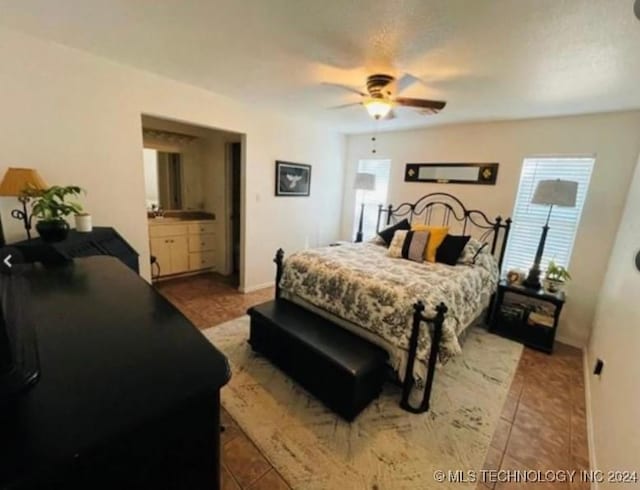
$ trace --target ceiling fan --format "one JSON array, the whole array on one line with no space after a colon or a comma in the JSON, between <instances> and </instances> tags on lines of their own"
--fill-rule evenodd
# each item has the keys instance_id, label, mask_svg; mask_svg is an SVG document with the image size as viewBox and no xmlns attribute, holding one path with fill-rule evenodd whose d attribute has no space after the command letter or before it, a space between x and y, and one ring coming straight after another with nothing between
<instances>
[{"instance_id":1,"label":"ceiling fan","mask_svg":"<svg viewBox=\"0 0 640 490\"><path fill-rule=\"evenodd\" d=\"M366 86L367 93L346 85L330 83L326 84L341 88L356 93L362 97L362 101L342 105L334 108L341 108L358 105L364 105L368 113L376 120L383 119L393 119L395 115L392 109L396 106L416 108L421 114L430 115L436 114L445 107L447 102L424 99L401 97L397 96L397 92L401 91L408 82L410 83L417 80L410 75L403 76L400 80L396 80L393 76L385 74L374 74L367 77Z\"/></svg>"}]
</instances>

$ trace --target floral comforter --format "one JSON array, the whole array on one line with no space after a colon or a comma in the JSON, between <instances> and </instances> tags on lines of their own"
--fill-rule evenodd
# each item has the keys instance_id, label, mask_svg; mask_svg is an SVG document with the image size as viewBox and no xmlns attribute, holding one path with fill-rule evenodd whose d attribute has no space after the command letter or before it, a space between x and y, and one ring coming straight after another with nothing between
<instances>
[{"instance_id":1,"label":"floral comforter","mask_svg":"<svg viewBox=\"0 0 640 490\"><path fill-rule=\"evenodd\" d=\"M473 265L450 266L438 263L420 263L388 256L386 247L372 243L359 243L306 250L289 256L286 261L280 285L286 297L296 297L368 331L383 340L391 357L392 368L403 378L412 325L413 305L420 299L425 305L425 315L434 314L436 305L443 301L448 308L443 328L443 336L440 349L440 361L461 352L458 336L488 305L491 296L495 291L499 275L496 261L489 253L481 252ZM413 377L418 381L423 380L426 370L425 363L430 347L430 336L427 329L422 329L419 339L416 366ZM472 239L462 257L472 257L479 245Z\"/></svg>"}]
</instances>

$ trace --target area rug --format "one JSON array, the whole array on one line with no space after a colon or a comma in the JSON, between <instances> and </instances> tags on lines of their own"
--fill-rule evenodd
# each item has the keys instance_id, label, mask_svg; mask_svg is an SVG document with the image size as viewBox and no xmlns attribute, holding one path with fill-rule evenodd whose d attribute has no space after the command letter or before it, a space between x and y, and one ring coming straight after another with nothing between
<instances>
[{"instance_id":1,"label":"area rug","mask_svg":"<svg viewBox=\"0 0 640 490\"><path fill-rule=\"evenodd\" d=\"M445 488L460 488L460 483L435 481L435 471L481 470L488 448L522 350L521 345L491 334L479 328L470 329L463 348L463 353L439 368L435 379L430 412L418 416L399 409L400 388L388 383L381 396L367 408L350 424L336 416L264 358L253 353L247 342L249 331L249 318L245 316L203 331L204 335L229 358L233 376L222 392L222 404L273 465L294 489L309 490L387 490Z\"/></svg>"}]
</instances>

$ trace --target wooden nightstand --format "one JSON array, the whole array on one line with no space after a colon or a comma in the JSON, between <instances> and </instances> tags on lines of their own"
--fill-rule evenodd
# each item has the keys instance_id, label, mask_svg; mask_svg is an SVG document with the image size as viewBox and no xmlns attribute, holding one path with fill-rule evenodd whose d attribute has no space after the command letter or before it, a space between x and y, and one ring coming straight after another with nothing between
<instances>
[{"instance_id":1,"label":"wooden nightstand","mask_svg":"<svg viewBox=\"0 0 640 490\"><path fill-rule=\"evenodd\" d=\"M565 293L550 294L542 290L532 290L522 286L509 284L505 281L500 281L492 310L489 331L520 342L532 348L552 354L559 317L565 301Z\"/></svg>"}]
</instances>

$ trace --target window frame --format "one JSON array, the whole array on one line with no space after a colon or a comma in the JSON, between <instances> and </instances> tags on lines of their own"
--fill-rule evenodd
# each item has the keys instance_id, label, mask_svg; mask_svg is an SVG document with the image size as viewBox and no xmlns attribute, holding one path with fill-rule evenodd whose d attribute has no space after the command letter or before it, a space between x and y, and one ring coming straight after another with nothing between
<instances>
[{"instance_id":1,"label":"window frame","mask_svg":"<svg viewBox=\"0 0 640 490\"><path fill-rule=\"evenodd\" d=\"M505 251L502 272L514 269L527 271L533 263L548 210L548 206L531 204L530 200L538 181L549 178L563 178L571 181L571 176L561 175L568 173L566 169L562 172L557 172L557 176L545 175L545 169L541 170L542 174L537 180L535 176L536 167L533 171L535 175L529 179L526 175L527 171L527 162L531 162L535 165L541 163L565 161L566 164L577 163L589 164L588 174L584 174L585 170L580 170L575 174L579 184L576 207L571 209L579 208L572 222L573 227L570 238L566 237L566 225L563 234L563 245L566 249L565 257L559 260L554 256L549 258L549 238L553 239L554 221L561 221L564 217L557 215L559 207L554 207L549 224L549 233L545 246L545 251L540 269L545 270L549 261L554 260L560 265L569 268L575 247L575 241L584 213L584 207L587 201L597 158L597 154L564 154L562 155L532 155L523 157L513 206L511 230ZM530 242L530 246L526 248L521 247L514 249L514 239L518 235L518 227L529 228L528 238L519 237L522 241L533 240L531 226L540 226L534 242ZM530 261L525 268L522 260L514 259L513 256L522 255L526 250L527 255L532 250ZM522 208L535 206L538 211L528 212L522 217ZM527 201L520 202L523 187L527 188Z\"/></svg>"},{"instance_id":2,"label":"window frame","mask_svg":"<svg viewBox=\"0 0 640 490\"><path fill-rule=\"evenodd\" d=\"M364 172L373 173L365 169L361 169L362 162L387 162L386 177L386 186L384 199L381 203L377 198L369 196L369 199L362 199L379 190L373 191L354 190L353 216L352 237L354 239L358 230L361 205L362 201L364 200L365 206L363 225L363 241L366 241L374 237L376 232L375 227L377 220L378 204L386 205L388 199L391 181L391 176L392 158L367 158L359 159L355 167L354 178L357 173ZM376 179L376 188L379 184L378 179ZM373 223L373 227L369 226Z\"/></svg>"}]
</instances>

